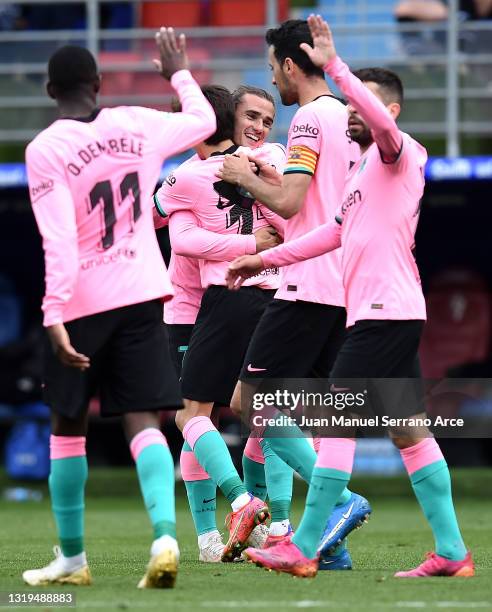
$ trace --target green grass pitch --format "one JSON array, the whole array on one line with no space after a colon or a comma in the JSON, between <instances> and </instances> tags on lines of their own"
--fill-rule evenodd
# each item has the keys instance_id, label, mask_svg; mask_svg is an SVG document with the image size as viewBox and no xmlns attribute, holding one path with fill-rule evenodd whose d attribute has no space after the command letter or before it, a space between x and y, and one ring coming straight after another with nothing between
<instances>
[{"instance_id":1,"label":"green grass pitch","mask_svg":"<svg viewBox=\"0 0 492 612\"><path fill-rule=\"evenodd\" d=\"M472 549L478 569L476 577L469 579L434 579L400 580L391 577L396 570L414 566L432 546L431 534L412 495L406 478L373 479L360 477L352 479L352 489L368 495L373 505L373 515L368 525L351 536L349 546L354 562L354 570L350 572L322 572L314 580L303 580L267 572L249 564L202 564L197 561L196 541L182 483L177 484L177 509L178 535L182 556L177 584L175 590L139 591L136 586L148 560L151 531L139 494L135 476L132 470L95 470L90 471L86 509L86 543L89 561L94 580L93 586L76 588L77 610L152 610L187 611L254 610L268 612L293 609L380 612L395 610L492 610L492 470L454 471L455 500L466 542ZM22 570L46 564L51 558L51 546L57 542L47 496L43 501L22 503L0 501L0 591L28 590L20 578ZM302 510L304 487L300 484L296 489L293 519L297 521ZM228 507L220 500L217 519L222 522ZM7 484L4 478L0 478L0 488Z\"/></svg>"}]
</instances>

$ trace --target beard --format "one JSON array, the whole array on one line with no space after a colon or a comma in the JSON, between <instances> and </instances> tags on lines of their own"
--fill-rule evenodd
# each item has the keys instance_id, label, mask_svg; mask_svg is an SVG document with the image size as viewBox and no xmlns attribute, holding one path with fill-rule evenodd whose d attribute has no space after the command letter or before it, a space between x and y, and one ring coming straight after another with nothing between
<instances>
[{"instance_id":1,"label":"beard","mask_svg":"<svg viewBox=\"0 0 492 612\"><path fill-rule=\"evenodd\" d=\"M370 129L366 126L357 126L355 130L349 127L349 131L351 139L358 144L363 147L368 147L373 141L372 135Z\"/></svg>"},{"instance_id":2,"label":"beard","mask_svg":"<svg viewBox=\"0 0 492 612\"><path fill-rule=\"evenodd\" d=\"M281 101L284 106L290 106L298 103L299 98L297 92L292 89L287 83L281 83L280 88L277 82L277 88Z\"/></svg>"}]
</instances>

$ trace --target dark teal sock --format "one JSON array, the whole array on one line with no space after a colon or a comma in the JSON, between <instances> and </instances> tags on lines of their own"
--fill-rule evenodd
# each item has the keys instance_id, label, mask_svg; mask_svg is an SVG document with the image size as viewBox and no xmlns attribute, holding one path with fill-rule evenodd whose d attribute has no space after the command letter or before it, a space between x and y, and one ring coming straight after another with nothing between
<instances>
[{"instance_id":1,"label":"dark teal sock","mask_svg":"<svg viewBox=\"0 0 492 612\"><path fill-rule=\"evenodd\" d=\"M217 530L216 519L216 495L217 487L211 478L200 480L184 480L191 512L197 535L202 535L202 534ZM186 440L183 445L183 452L193 452Z\"/></svg>"},{"instance_id":2,"label":"dark teal sock","mask_svg":"<svg viewBox=\"0 0 492 612\"><path fill-rule=\"evenodd\" d=\"M261 445L265 453L265 448L270 449L307 482L309 484L317 456L314 450L300 429L295 425L293 426L270 426L265 429L264 436Z\"/></svg>"},{"instance_id":3,"label":"dark teal sock","mask_svg":"<svg viewBox=\"0 0 492 612\"><path fill-rule=\"evenodd\" d=\"M246 488L241 480L233 463L230 454L224 441L218 431L215 429L202 434L196 442L193 450L197 459L200 464L220 488L227 499L232 503L238 496L247 492Z\"/></svg>"},{"instance_id":4,"label":"dark teal sock","mask_svg":"<svg viewBox=\"0 0 492 612\"><path fill-rule=\"evenodd\" d=\"M265 470L265 465L255 461L248 457L247 455L243 454L242 461L244 484L247 490L259 499L265 500L267 496L267 490Z\"/></svg>"},{"instance_id":5,"label":"dark teal sock","mask_svg":"<svg viewBox=\"0 0 492 612\"><path fill-rule=\"evenodd\" d=\"M54 514L62 552L64 556L69 557L77 555L84 551L84 491L88 473L87 457L83 456L71 457L60 459L52 459L49 480L49 486L51 498L52 508Z\"/></svg>"},{"instance_id":6,"label":"dark teal sock","mask_svg":"<svg viewBox=\"0 0 492 612\"><path fill-rule=\"evenodd\" d=\"M314 467L313 473L306 500L305 510L299 526L292 540L305 556L310 559L315 558L320 540L323 534L326 521L342 492L350 479L350 473L330 468Z\"/></svg>"},{"instance_id":7,"label":"dark teal sock","mask_svg":"<svg viewBox=\"0 0 492 612\"><path fill-rule=\"evenodd\" d=\"M265 473L267 485L268 495L270 501L271 517L272 522L278 522L289 519L290 515L290 507L292 498L293 478L293 469L286 463L274 452L269 443L263 439L261 444L265 461Z\"/></svg>"},{"instance_id":8,"label":"dark teal sock","mask_svg":"<svg viewBox=\"0 0 492 612\"><path fill-rule=\"evenodd\" d=\"M415 494L424 513L430 525L435 539L436 553L441 556L453 560L461 560L465 558L467 551L460 532L453 503L449 470L445 460L439 460L412 473L410 478Z\"/></svg>"}]
</instances>

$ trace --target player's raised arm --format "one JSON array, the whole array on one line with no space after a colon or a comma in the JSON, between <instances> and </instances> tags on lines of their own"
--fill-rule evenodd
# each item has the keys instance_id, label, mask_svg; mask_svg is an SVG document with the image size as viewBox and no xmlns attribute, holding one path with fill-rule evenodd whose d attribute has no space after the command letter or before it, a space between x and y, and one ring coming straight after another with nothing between
<instances>
[{"instance_id":1,"label":"player's raised arm","mask_svg":"<svg viewBox=\"0 0 492 612\"><path fill-rule=\"evenodd\" d=\"M213 110L201 91L200 87L190 73L186 47L185 35L181 34L176 38L173 28L162 28L156 33L155 39L160 58L153 61L162 76L169 81L178 94L182 110L181 112L168 115L165 127L165 140L161 143L167 150L177 146L178 150L173 152L183 151L213 134L216 128L216 119Z\"/></svg>"},{"instance_id":2,"label":"player's raised arm","mask_svg":"<svg viewBox=\"0 0 492 612\"><path fill-rule=\"evenodd\" d=\"M313 40L313 47L305 43L300 45L314 64L322 68L335 82L349 102L355 109L371 130L373 138L381 152L383 160L388 163L396 162L402 147L402 137L394 118L399 113L400 107L399 103L393 102L387 106L367 87L363 84L361 80L351 73L349 67L337 56L332 34L328 24L320 15L312 15L308 18L308 22Z\"/></svg>"},{"instance_id":3,"label":"player's raised arm","mask_svg":"<svg viewBox=\"0 0 492 612\"><path fill-rule=\"evenodd\" d=\"M296 239L282 244L261 254L262 260L266 268L275 267L281 267L316 257L341 247L341 225L335 221L333 222L324 224Z\"/></svg>"}]
</instances>

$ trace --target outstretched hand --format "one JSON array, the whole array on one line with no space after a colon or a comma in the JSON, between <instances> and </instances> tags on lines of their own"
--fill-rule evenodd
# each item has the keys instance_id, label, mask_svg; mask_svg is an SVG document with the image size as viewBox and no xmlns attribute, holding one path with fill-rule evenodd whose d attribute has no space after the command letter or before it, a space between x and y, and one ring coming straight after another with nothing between
<instances>
[{"instance_id":1,"label":"outstretched hand","mask_svg":"<svg viewBox=\"0 0 492 612\"><path fill-rule=\"evenodd\" d=\"M319 15L311 14L307 20L313 41L313 48L307 43L301 43L300 47L308 56L313 63L321 69L330 61L336 57L336 51L332 34L328 23Z\"/></svg>"},{"instance_id":2,"label":"outstretched hand","mask_svg":"<svg viewBox=\"0 0 492 612\"><path fill-rule=\"evenodd\" d=\"M265 269L261 257L258 255L247 255L236 258L229 266L226 276L226 284L230 290L238 290L245 280L254 276L255 276Z\"/></svg>"},{"instance_id":3,"label":"outstretched hand","mask_svg":"<svg viewBox=\"0 0 492 612\"><path fill-rule=\"evenodd\" d=\"M184 69L189 69L189 64L186 49L186 40L184 34L180 34L177 41L174 29L170 27L161 27L155 36L155 41L160 55L160 59L154 59L153 63L162 76L169 81L174 73Z\"/></svg>"}]
</instances>

